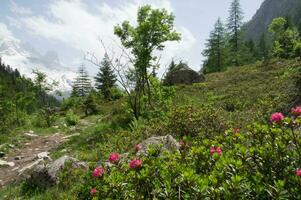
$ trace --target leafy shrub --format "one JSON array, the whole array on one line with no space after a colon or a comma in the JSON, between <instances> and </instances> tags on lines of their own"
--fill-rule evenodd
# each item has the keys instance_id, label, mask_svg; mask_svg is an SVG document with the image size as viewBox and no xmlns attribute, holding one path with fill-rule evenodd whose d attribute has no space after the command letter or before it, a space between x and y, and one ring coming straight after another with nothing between
<instances>
[{"instance_id":1,"label":"leafy shrub","mask_svg":"<svg viewBox=\"0 0 301 200\"><path fill-rule=\"evenodd\" d=\"M75 114L74 113L72 110L69 110L66 115L66 122L69 126L73 126L77 124L78 124L79 120L80 120L79 116L78 116Z\"/></svg>"},{"instance_id":2,"label":"leafy shrub","mask_svg":"<svg viewBox=\"0 0 301 200\"><path fill-rule=\"evenodd\" d=\"M81 175L80 184L76 185L75 189L78 199L140 199L144 198L155 199L301 199L301 193L300 185L301 177L301 137L300 133L301 121L301 108L293 110L294 117L283 118L281 114L274 114L268 123L262 124L257 123L250 125L245 132L238 129L229 129L223 132L216 132L212 130L210 139L196 137L193 141L184 141L186 147L178 153L171 154L167 152L159 155L156 148L149 148L148 156L139 158L139 165L133 165L136 157L133 150L125 161L114 155L114 162L110 165L102 166L103 172L93 176L93 170L97 167L96 163L89 172ZM190 113L193 120L201 119L199 115L195 115L193 110L182 110L183 114ZM198 129L202 133L204 129ZM143 164L140 166L140 159Z\"/></svg>"},{"instance_id":3,"label":"leafy shrub","mask_svg":"<svg viewBox=\"0 0 301 200\"><path fill-rule=\"evenodd\" d=\"M211 133L216 132L214 133L219 133L225 130L225 120L219 115L220 111L216 110L209 106L202 106L201 108L197 109L190 106L182 106L184 107L179 107L175 109L168 114L167 130L168 130L170 134L177 135L182 136L180 137L187 136L196 136L200 134L204 134L204 137L211 138Z\"/></svg>"},{"instance_id":4,"label":"leafy shrub","mask_svg":"<svg viewBox=\"0 0 301 200\"><path fill-rule=\"evenodd\" d=\"M111 100L117 100L122 98L123 96L124 98L124 91L123 93L120 89L116 87L112 87L111 89L110 87L110 96Z\"/></svg>"}]
</instances>

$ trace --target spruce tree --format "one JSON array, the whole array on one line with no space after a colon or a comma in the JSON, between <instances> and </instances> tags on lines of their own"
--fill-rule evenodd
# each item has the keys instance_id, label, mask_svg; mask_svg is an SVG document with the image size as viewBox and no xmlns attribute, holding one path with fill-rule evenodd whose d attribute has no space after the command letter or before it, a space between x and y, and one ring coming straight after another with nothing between
<instances>
[{"instance_id":1,"label":"spruce tree","mask_svg":"<svg viewBox=\"0 0 301 200\"><path fill-rule=\"evenodd\" d=\"M233 0L230 7L229 12L230 15L229 15L227 27L229 32L229 42L231 46L231 52L233 55L233 62L237 67L240 63L239 62L240 39L240 30L242 25L243 13L241 9L240 2L239 0Z\"/></svg>"},{"instance_id":2,"label":"spruce tree","mask_svg":"<svg viewBox=\"0 0 301 200\"><path fill-rule=\"evenodd\" d=\"M91 84L90 77L89 79L88 73L85 68L83 64L79 69L78 71L78 75L73 83L72 94L72 96L85 97L90 94L91 88L92 90Z\"/></svg>"},{"instance_id":3,"label":"spruce tree","mask_svg":"<svg viewBox=\"0 0 301 200\"><path fill-rule=\"evenodd\" d=\"M100 65L99 71L95 78L96 84L96 89L102 93L105 99L110 99L111 97L111 88L115 86L117 80L113 70L111 67L108 55L106 53Z\"/></svg>"},{"instance_id":4,"label":"spruce tree","mask_svg":"<svg viewBox=\"0 0 301 200\"><path fill-rule=\"evenodd\" d=\"M203 55L207 57L207 59L204 64L204 71L205 73L221 71L225 64L225 46L226 42L225 31L224 26L220 19L218 19L214 26L214 30L210 33L210 37L207 41L206 45L206 49L203 51Z\"/></svg>"}]
</instances>

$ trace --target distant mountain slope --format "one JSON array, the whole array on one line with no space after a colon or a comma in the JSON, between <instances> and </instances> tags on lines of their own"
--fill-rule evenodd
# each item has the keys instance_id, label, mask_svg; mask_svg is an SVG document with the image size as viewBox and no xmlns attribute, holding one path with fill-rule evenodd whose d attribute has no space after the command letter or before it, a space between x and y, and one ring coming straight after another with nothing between
<instances>
[{"instance_id":1,"label":"distant mountain slope","mask_svg":"<svg viewBox=\"0 0 301 200\"><path fill-rule=\"evenodd\" d=\"M0 56L5 63L13 67L17 68L20 72L28 77L32 78L32 71L37 69L38 70L45 73L50 80L54 80L59 82L58 90L65 92L67 91L71 91L72 80L76 75L76 73L72 71L63 64L60 61L56 52L51 51L43 55L38 52L28 44L22 42L14 38L6 38L1 40L0 41Z\"/></svg>"},{"instance_id":2,"label":"distant mountain slope","mask_svg":"<svg viewBox=\"0 0 301 200\"><path fill-rule=\"evenodd\" d=\"M258 40L263 32L266 31L268 26L274 18L278 17L283 16L283 17L290 16L292 20L296 23L301 22L301 0L265 0L262 4L261 6L251 20L246 24L245 29L245 35L247 39L251 39Z\"/></svg>"}]
</instances>

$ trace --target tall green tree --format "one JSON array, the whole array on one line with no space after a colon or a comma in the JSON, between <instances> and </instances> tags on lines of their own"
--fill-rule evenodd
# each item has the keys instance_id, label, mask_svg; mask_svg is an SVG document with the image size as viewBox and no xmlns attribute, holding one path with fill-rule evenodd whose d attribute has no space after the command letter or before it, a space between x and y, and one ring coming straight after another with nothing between
<instances>
[{"instance_id":1,"label":"tall green tree","mask_svg":"<svg viewBox=\"0 0 301 200\"><path fill-rule=\"evenodd\" d=\"M78 71L77 76L74 81L73 84L72 92L72 96L85 97L91 92L92 88L91 84L91 80L90 79L87 71L86 70L84 65L83 65L79 67Z\"/></svg>"},{"instance_id":2,"label":"tall green tree","mask_svg":"<svg viewBox=\"0 0 301 200\"><path fill-rule=\"evenodd\" d=\"M226 56L225 50L226 40L226 35L224 26L222 22L219 18L215 24L214 26L214 30L210 33L210 36L206 44L206 48L203 52L202 54L207 58L205 62L204 63L204 73L216 72L220 71L224 68L225 64Z\"/></svg>"},{"instance_id":3,"label":"tall green tree","mask_svg":"<svg viewBox=\"0 0 301 200\"><path fill-rule=\"evenodd\" d=\"M230 7L229 11L229 15L228 22L227 26L229 34L229 41L231 52L233 57L232 59L233 65L234 63L237 67L240 64L239 59L240 46L241 34L241 28L242 24L243 14L240 4L240 1L238 0L233 0Z\"/></svg>"},{"instance_id":4,"label":"tall green tree","mask_svg":"<svg viewBox=\"0 0 301 200\"><path fill-rule=\"evenodd\" d=\"M296 28L291 26L284 17L279 17L279 18L275 18L272 22L269 27L269 31L273 34L274 39L273 50L273 54L278 57L283 58L287 58L285 59L296 57L296 53L300 42L299 38L299 34Z\"/></svg>"},{"instance_id":5,"label":"tall green tree","mask_svg":"<svg viewBox=\"0 0 301 200\"><path fill-rule=\"evenodd\" d=\"M150 71L155 64L157 59L153 55L154 51L160 51L164 49L164 43L168 41L176 41L180 40L180 34L174 30L174 16L172 13L168 13L166 9L153 9L148 5L138 8L137 25L135 26L130 25L129 21L125 21L120 25L115 26L115 34L119 37L124 48L129 50L134 58L131 61L134 67L129 76L134 81L135 87L134 91L128 92L130 105L136 118L138 118L144 110L153 107L152 102L152 96L150 79L152 76ZM143 103L144 99L146 99L147 103Z\"/></svg>"},{"instance_id":6,"label":"tall green tree","mask_svg":"<svg viewBox=\"0 0 301 200\"><path fill-rule=\"evenodd\" d=\"M102 93L105 99L109 100L111 97L111 90L115 85L117 80L113 70L111 66L111 63L107 54L105 54L103 59L100 65L99 70L95 78L96 85L96 89Z\"/></svg>"}]
</instances>

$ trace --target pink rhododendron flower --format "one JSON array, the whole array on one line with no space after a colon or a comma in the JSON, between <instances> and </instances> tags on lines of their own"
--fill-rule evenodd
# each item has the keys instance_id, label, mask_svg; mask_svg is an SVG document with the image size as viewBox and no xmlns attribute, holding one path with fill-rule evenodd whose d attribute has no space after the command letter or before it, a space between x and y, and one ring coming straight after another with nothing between
<instances>
[{"instance_id":1,"label":"pink rhododendron flower","mask_svg":"<svg viewBox=\"0 0 301 200\"><path fill-rule=\"evenodd\" d=\"M117 153L112 153L109 157L109 161L112 163L117 163L120 159L120 155Z\"/></svg>"},{"instance_id":2,"label":"pink rhododendron flower","mask_svg":"<svg viewBox=\"0 0 301 200\"><path fill-rule=\"evenodd\" d=\"M142 165L142 160L138 159L134 159L130 161L129 168L132 169L140 168Z\"/></svg>"},{"instance_id":3,"label":"pink rhododendron flower","mask_svg":"<svg viewBox=\"0 0 301 200\"><path fill-rule=\"evenodd\" d=\"M97 192L96 188L92 188L90 191L90 193L93 197Z\"/></svg>"},{"instance_id":4,"label":"pink rhododendron flower","mask_svg":"<svg viewBox=\"0 0 301 200\"><path fill-rule=\"evenodd\" d=\"M211 147L210 150L210 154L214 154L216 152L215 147Z\"/></svg>"},{"instance_id":5,"label":"pink rhododendron flower","mask_svg":"<svg viewBox=\"0 0 301 200\"><path fill-rule=\"evenodd\" d=\"M280 123L282 120L283 122L284 116L282 113L277 112L273 114L272 114L270 118L270 121L276 123Z\"/></svg>"},{"instance_id":6,"label":"pink rhododendron flower","mask_svg":"<svg viewBox=\"0 0 301 200\"><path fill-rule=\"evenodd\" d=\"M297 116L301 116L301 106L299 106L295 108L292 108L292 111L291 111L293 115Z\"/></svg>"},{"instance_id":7,"label":"pink rhododendron flower","mask_svg":"<svg viewBox=\"0 0 301 200\"><path fill-rule=\"evenodd\" d=\"M218 155L222 155L222 151L221 147L217 147L215 150Z\"/></svg>"},{"instance_id":8,"label":"pink rhododendron flower","mask_svg":"<svg viewBox=\"0 0 301 200\"><path fill-rule=\"evenodd\" d=\"M141 144L136 144L135 147L135 149L137 152L141 150L142 148Z\"/></svg>"},{"instance_id":9,"label":"pink rhododendron flower","mask_svg":"<svg viewBox=\"0 0 301 200\"><path fill-rule=\"evenodd\" d=\"M222 151L221 147L211 147L210 149L210 153L211 155L215 153L219 154L217 155L222 155Z\"/></svg>"},{"instance_id":10,"label":"pink rhododendron flower","mask_svg":"<svg viewBox=\"0 0 301 200\"><path fill-rule=\"evenodd\" d=\"M93 173L93 177L97 177L95 178L100 177L103 175L104 171L105 170L101 167L96 167L98 168L94 169Z\"/></svg>"},{"instance_id":11,"label":"pink rhododendron flower","mask_svg":"<svg viewBox=\"0 0 301 200\"><path fill-rule=\"evenodd\" d=\"M235 128L233 131L235 134L240 133L240 128Z\"/></svg>"},{"instance_id":12,"label":"pink rhododendron flower","mask_svg":"<svg viewBox=\"0 0 301 200\"><path fill-rule=\"evenodd\" d=\"M300 177L301 177L301 169L297 169L296 171L296 175Z\"/></svg>"}]
</instances>

